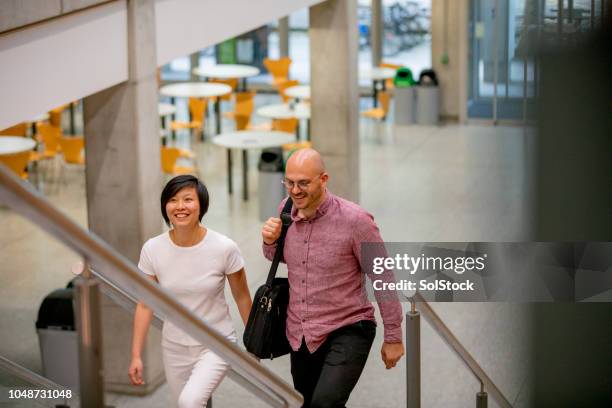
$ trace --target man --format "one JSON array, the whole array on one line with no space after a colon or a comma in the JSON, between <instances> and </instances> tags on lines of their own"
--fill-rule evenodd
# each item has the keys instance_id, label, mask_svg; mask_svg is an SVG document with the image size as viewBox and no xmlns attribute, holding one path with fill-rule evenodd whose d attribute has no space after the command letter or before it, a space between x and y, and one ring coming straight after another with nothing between
<instances>
[{"instance_id":1,"label":"man","mask_svg":"<svg viewBox=\"0 0 612 408\"><path fill-rule=\"evenodd\" d=\"M312 149L303 149L294 153L287 162L284 184L293 201L292 222L286 236L283 261L288 265L290 297L287 315L287 335L291 348L291 371L295 388L305 396L304 408L344 407L362 372L376 332L374 309L366 296L360 262L361 256L360 242L383 242L372 216L356 204L331 194L326 187L329 178L320 154ZM384 325L384 343L381 350L382 359L387 369L393 368L404 353L401 325L402 309L397 297L384 302L377 298ZM282 224L280 218L269 218L262 229L264 255L269 259L273 257Z\"/></svg>"}]
</instances>

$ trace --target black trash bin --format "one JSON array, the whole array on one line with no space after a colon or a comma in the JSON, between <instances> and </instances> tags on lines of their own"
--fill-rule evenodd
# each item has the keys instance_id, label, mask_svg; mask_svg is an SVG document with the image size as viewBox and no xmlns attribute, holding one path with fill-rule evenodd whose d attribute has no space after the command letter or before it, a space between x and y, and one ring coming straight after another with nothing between
<instances>
[{"instance_id":1,"label":"black trash bin","mask_svg":"<svg viewBox=\"0 0 612 408\"><path fill-rule=\"evenodd\" d=\"M259 190L259 214L260 220L264 221L271 217L278 217L278 206L281 201L286 195L286 190L282 183L284 176L284 168L282 148L271 148L262 150L258 166L259 172L258 188Z\"/></svg>"},{"instance_id":2,"label":"black trash bin","mask_svg":"<svg viewBox=\"0 0 612 408\"><path fill-rule=\"evenodd\" d=\"M74 311L73 307L74 291L70 283L68 288L55 290L45 297L39 309L36 325L41 354L43 376L77 393L79 389L78 346L78 338L75 326Z\"/></svg>"}]
</instances>

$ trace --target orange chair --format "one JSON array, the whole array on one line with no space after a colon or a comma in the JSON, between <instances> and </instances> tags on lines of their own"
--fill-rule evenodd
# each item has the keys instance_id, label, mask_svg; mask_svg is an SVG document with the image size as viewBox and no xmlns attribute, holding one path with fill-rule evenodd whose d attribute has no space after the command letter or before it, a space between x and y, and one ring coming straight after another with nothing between
<instances>
[{"instance_id":1,"label":"orange chair","mask_svg":"<svg viewBox=\"0 0 612 408\"><path fill-rule=\"evenodd\" d=\"M281 59L275 60L266 57L263 61L264 65L273 78L273 85L276 86L288 80L290 66L292 61L290 57L282 57Z\"/></svg>"},{"instance_id":2,"label":"orange chair","mask_svg":"<svg viewBox=\"0 0 612 408\"><path fill-rule=\"evenodd\" d=\"M389 110L390 96L389 92L385 91L378 92L379 107L370 109L366 111L360 112L363 116L379 120L384 120L387 115Z\"/></svg>"},{"instance_id":3,"label":"orange chair","mask_svg":"<svg viewBox=\"0 0 612 408\"><path fill-rule=\"evenodd\" d=\"M77 164L82 165L86 162L83 154L84 146L84 139L81 135L80 137L60 137L60 146L65 162L71 164Z\"/></svg>"},{"instance_id":4,"label":"orange chair","mask_svg":"<svg viewBox=\"0 0 612 408\"><path fill-rule=\"evenodd\" d=\"M237 130L242 130L246 128L250 125L250 121L254 108L254 100L255 92L238 92L234 94L235 102L234 109L232 112L228 112L224 113L224 117L233 118L236 122L236 126ZM238 129L243 126L245 126L242 129ZM246 124L244 124L245 118L246 120Z\"/></svg>"},{"instance_id":5,"label":"orange chair","mask_svg":"<svg viewBox=\"0 0 612 408\"><path fill-rule=\"evenodd\" d=\"M396 70L402 67L401 65L386 63L383 62L378 65L382 68L390 68ZM394 78L389 78L385 80L385 84L386 90L390 90L394 88L393 79Z\"/></svg>"},{"instance_id":6,"label":"orange chair","mask_svg":"<svg viewBox=\"0 0 612 408\"><path fill-rule=\"evenodd\" d=\"M0 163L4 164L16 174L24 180L28 178L27 167L29 161L30 155L30 151L25 151L17 153L10 154L0 155Z\"/></svg>"},{"instance_id":7,"label":"orange chair","mask_svg":"<svg viewBox=\"0 0 612 408\"><path fill-rule=\"evenodd\" d=\"M40 142L44 144L44 150L42 153L38 153L38 157L32 157L33 160L55 158L60 148L60 141L62 134L62 129L51 124L43 123L38 123L37 128L38 133L35 138Z\"/></svg>"},{"instance_id":8,"label":"orange chair","mask_svg":"<svg viewBox=\"0 0 612 408\"><path fill-rule=\"evenodd\" d=\"M223 79L215 78L211 78L210 77L209 82L215 83L219 83L227 85L231 87L232 89L232 93L228 93L228 94L220 96L220 100L226 101L230 101L232 97L232 94L236 89L238 85L238 79L236 78ZM214 102L216 99L216 97L212 97L210 102Z\"/></svg>"},{"instance_id":9,"label":"orange chair","mask_svg":"<svg viewBox=\"0 0 612 408\"><path fill-rule=\"evenodd\" d=\"M288 103L290 98L284 93L285 89L289 88L290 87L299 85L299 81L295 80L288 80L277 86L277 89L283 101L283 103Z\"/></svg>"},{"instance_id":10,"label":"orange chair","mask_svg":"<svg viewBox=\"0 0 612 408\"><path fill-rule=\"evenodd\" d=\"M172 175L189 174L197 174L197 169L193 166L178 166L176 163L179 157L181 157L181 149L174 147L169 147L161 146L161 163L162 171L166 174Z\"/></svg>"},{"instance_id":11,"label":"orange chair","mask_svg":"<svg viewBox=\"0 0 612 408\"><path fill-rule=\"evenodd\" d=\"M272 130L281 131L291 133L297 132L296 131L298 123L298 119L294 118L287 119L276 119L272 120Z\"/></svg>"},{"instance_id":12,"label":"orange chair","mask_svg":"<svg viewBox=\"0 0 612 408\"><path fill-rule=\"evenodd\" d=\"M54 126L61 128L62 124L62 117L63 111L69 106L67 105L63 105L61 106L51 110L48 112L49 116L49 123Z\"/></svg>"},{"instance_id":13,"label":"orange chair","mask_svg":"<svg viewBox=\"0 0 612 408\"><path fill-rule=\"evenodd\" d=\"M20 123L18 124L13 126L2 130L0 130L0 136L17 136L26 137L27 135L27 124L25 123Z\"/></svg>"},{"instance_id":14,"label":"orange chair","mask_svg":"<svg viewBox=\"0 0 612 408\"><path fill-rule=\"evenodd\" d=\"M173 121L170 126L171 130L188 129L201 132L203 137L203 129L207 104L207 99L190 98L188 103L191 120L190 122L177 121Z\"/></svg>"}]
</instances>

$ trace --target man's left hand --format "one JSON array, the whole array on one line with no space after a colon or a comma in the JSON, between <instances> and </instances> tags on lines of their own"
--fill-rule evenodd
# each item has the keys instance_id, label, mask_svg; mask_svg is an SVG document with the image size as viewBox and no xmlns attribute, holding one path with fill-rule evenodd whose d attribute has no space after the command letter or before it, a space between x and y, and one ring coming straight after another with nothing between
<instances>
[{"instance_id":1,"label":"man's left hand","mask_svg":"<svg viewBox=\"0 0 612 408\"><path fill-rule=\"evenodd\" d=\"M398 343L384 343L381 349L381 353L382 359L386 366L386 369L392 369L404 354L404 347L402 342Z\"/></svg>"}]
</instances>

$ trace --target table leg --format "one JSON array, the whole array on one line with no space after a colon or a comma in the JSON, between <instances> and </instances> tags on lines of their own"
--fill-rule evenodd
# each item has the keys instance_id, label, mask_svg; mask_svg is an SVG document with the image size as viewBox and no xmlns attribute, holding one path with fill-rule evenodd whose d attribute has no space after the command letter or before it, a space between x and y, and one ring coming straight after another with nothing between
<instances>
[{"instance_id":1,"label":"table leg","mask_svg":"<svg viewBox=\"0 0 612 408\"><path fill-rule=\"evenodd\" d=\"M228 193L231 195L233 193L232 178L232 154L231 149L228 148L227 151L228 179Z\"/></svg>"},{"instance_id":2,"label":"table leg","mask_svg":"<svg viewBox=\"0 0 612 408\"><path fill-rule=\"evenodd\" d=\"M245 148L242 152L242 158L243 176L242 174L243 180L243 199L244 201L248 201L248 157L247 153L248 153L246 149Z\"/></svg>"},{"instance_id":3,"label":"table leg","mask_svg":"<svg viewBox=\"0 0 612 408\"><path fill-rule=\"evenodd\" d=\"M172 140L176 140L176 132L173 128L171 131L171 136ZM170 115L171 119L171 123L176 120L176 114L174 113ZM170 99L170 103L174 106L176 106L175 103L175 97L171 97Z\"/></svg>"},{"instance_id":4,"label":"table leg","mask_svg":"<svg viewBox=\"0 0 612 408\"><path fill-rule=\"evenodd\" d=\"M377 81L373 80L373 106L375 109L378 105L378 101L377 96L378 98L378 92Z\"/></svg>"},{"instance_id":5,"label":"table leg","mask_svg":"<svg viewBox=\"0 0 612 408\"><path fill-rule=\"evenodd\" d=\"M240 92L246 92L247 90L247 80L246 78L242 78L240 81L241 85L241 89Z\"/></svg>"},{"instance_id":6,"label":"table leg","mask_svg":"<svg viewBox=\"0 0 612 408\"><path fill-rule=\"evenodd\" d=\"M299 142L300 138L300 122L301 122L298 118L298 120L295 133L296 138L296 142Z\"/></svg>"},{"instance_id":7,"label":"table leg","mask_svg":"<svg viewBox=\"0 0 612 408\"><path fill-rule=\"evenodd\" d=\"M380 81L381 83L381 91L385 92L386 90L386 80L384 79ZM386 121L386 117L385 115L382 119L382 121Z\"/></svg>"},{"instance_id":8,"label":"table leg","mask_svg":"<svg viewBox=\"0 0 612 408\"><path fill-rule=\"evenodd\" d=\"M74 103L71 102L69 105L70 121L70 132L73 136L74 135L76 134L75 127L75 112Z\"/></svg>"},{"instance_id":9,"label":"table leg","mask_svg":"<svg viewBox=\"0 0 612 408\"><path fill-rule=\"evenodd\" d=\"M311 124L310 119L307 119L307 128L306 132L307 141L311 141Z\"/></svg>"},{"instance_id":10,"label":"table leg","mask_svg":"<svg viewBox=\"0 0 612 408\"><path fill-rule=\"evenodd\" d=\"M214 105L216 120L216 133L217 135L221 133L221 124L220 105L220 97L217 97L215 102Z\"/></svg>"}]
</instances>

